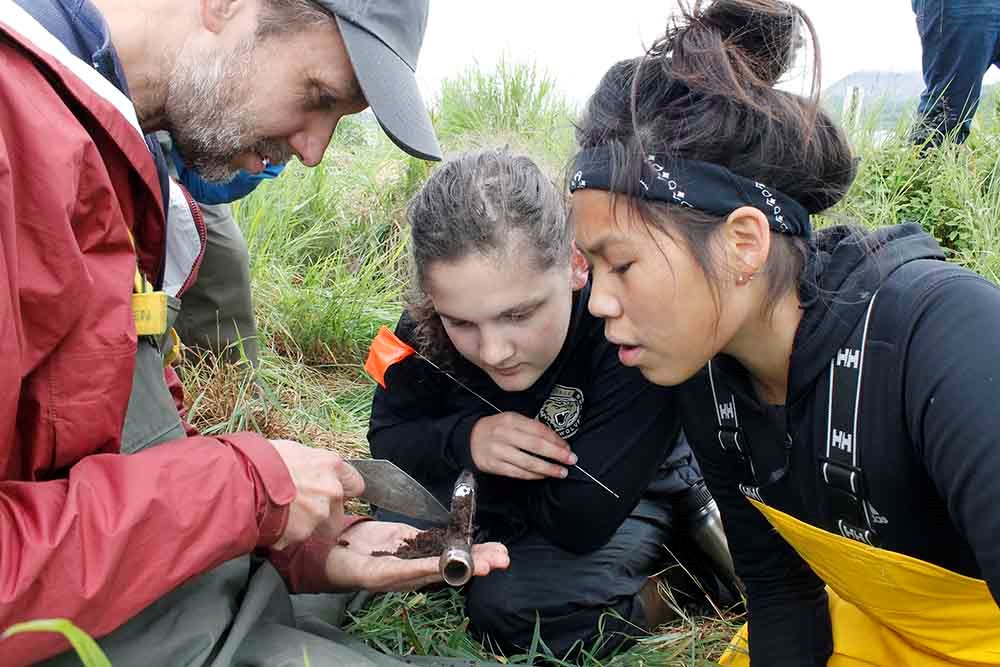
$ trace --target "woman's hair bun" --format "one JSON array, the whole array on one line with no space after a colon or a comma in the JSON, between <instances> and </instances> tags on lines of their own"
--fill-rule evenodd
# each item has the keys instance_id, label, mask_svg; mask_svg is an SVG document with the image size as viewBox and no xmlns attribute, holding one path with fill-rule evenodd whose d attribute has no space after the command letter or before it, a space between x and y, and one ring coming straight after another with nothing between
<instances>
[{"instance_id":1,"label":"woman's hair bun","mask_svg":"<svg viewBox=\"0 0 1000 667\"><path fill-rule=\"evenodd\" d=\"M667 33L667 41L656 46L657 50L669 53L674 74L684 79L697 81L698 76L690 77L696 68L701 68L713 59L711 55L725 52L730 65L740 79L746 79L742 75L751 74L757 85L773 86L792 66L798 47L803 43L801 13L795 5L779 0L714 0L706 3L699 0L692 6L688 3L681 3L681 13Z\"/></svg>"}]
</instances>

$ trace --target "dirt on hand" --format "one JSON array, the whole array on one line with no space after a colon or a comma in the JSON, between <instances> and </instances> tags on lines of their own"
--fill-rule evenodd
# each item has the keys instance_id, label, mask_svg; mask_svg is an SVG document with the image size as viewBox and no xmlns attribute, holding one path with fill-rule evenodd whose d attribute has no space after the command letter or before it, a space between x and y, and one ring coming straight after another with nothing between
<instances>
[{"instance_id":1,"label":"dirt on hand","mask_svg":"<svg viewBox=\"0 0 1000 667\"><path fill-rule=\"evenodd\" d=\"M371 556L393 556L404 559L414 559L440 556L449 544L460 542L472 543L472 516L473 500L471 495L455 497L452 504L452 509L447 527L438 527L420 532L410 538L405 538L402 545L392 552L388 551L378 551L372 552Z\"/></svg>"},{"instance_id":2,"label":"dirt on hand","mask_svg":"<svg viewBox=\"0 0 1000 667\"><path fill-rule=\"evenodd\" d=\"M444 549L446 528L432 528L432 529L420 532L410 538L405 538L402 545L394 551L378 551L372 552L371 556L393 556L405 559L413 559L440 556Z\"/></svg>"}]
</instances>

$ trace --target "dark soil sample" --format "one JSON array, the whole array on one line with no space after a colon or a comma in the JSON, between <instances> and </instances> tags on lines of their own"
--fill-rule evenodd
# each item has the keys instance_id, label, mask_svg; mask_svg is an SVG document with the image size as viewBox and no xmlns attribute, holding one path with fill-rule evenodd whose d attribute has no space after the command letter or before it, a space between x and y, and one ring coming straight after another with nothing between
<instances>
[{"instance_id":1,"label":"dark soil sample","mask_svg":"<svg viewBox=\"0 0 1000 667\"><path fill-rule=\"evenodd\" d=\"M405 538L402 545L395 552L385 551L378 551L372 552L371 556L393 556L405 559L413 559L439 556L444 549L444 540L447 532L445 528L433 528L418 533L411 538Z\"/></svg>"},{"instance_id":2,"label":"dark soil sample","mask_svg":"<svg viewBox=\"0 0 1000 667\"><path fill-rule=\"evenodd\" d=\"M468 494L469 495L458 496L453 498L452 503L451 512L447 529L448 536L455 540L460 541L464 539L471 541L474 504L474 495Z\"/></svg>"},{"instance_id":3,"label":"dark soil sample","mask_svg":"<svg viewBox=\"0 0 1000 667\"><path fill-rule=\"evenodd\" d=\"M472 495L453 497L452 508L449 520L448 526L444 528L438 527L417 533L414 537L404 539L403 544L393 552L383 551L372 552L371 556L393 556L405 559L413 559L440 556L448 545L458 543L471 543L472 525L472 515L474 504Z\"/></svg>"}]
</instances>

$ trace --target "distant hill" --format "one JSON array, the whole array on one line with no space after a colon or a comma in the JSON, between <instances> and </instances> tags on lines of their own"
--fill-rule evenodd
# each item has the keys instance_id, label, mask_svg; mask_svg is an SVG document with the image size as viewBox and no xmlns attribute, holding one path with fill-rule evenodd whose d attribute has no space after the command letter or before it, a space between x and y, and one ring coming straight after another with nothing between
<instances>
[{"instance_id":1,"label":"distant hill","mask_svg":"<svg viewBox=\"0 0 1000 667\"><path fill-rule=\"evenodd\" d=\"M851 86L859 86L863 91L863 113L869 113L876 108L880 109L879 127L886 129L893 128L903 115L912 115L924 86L921 73L915 72L859 71L847 76L827 87L822 94L823 105L838 119L842 110L844 98Z\"/></svg>"},{"instance_id":2,"label":"distant hill","mask_svg":"<svg viewBox=\"0 0 1000 667\"><path fill-rule=\"evenodd\" d=\"M824 91L824 96L842 98L848 88L852 86L859 86L863 89L866 98L875 98L886 97L906 99L919 97L924 85L920 72L892 72L871 70L855 72L828 86Z\"/></svg>"},{"instance_id":3,"label":"distant hill","mask_svg":"<svg viewBox=\"0 0 1000 667\"><path fill-rule=\"evenodd\" d=\"M890 130L896 127L901 118L912 119L915 113L919 98L924 86L921 73L917 72L860 71L851 74L829 86L823 92L821 97L823 106L836 118L840 120L844 98L851 86L860 86L863 91L863 116L879 111L878 129ZM1000 83L994 83L983 86L979 113L988 110L1000 114Z\"/></svg>"}]
</instances>

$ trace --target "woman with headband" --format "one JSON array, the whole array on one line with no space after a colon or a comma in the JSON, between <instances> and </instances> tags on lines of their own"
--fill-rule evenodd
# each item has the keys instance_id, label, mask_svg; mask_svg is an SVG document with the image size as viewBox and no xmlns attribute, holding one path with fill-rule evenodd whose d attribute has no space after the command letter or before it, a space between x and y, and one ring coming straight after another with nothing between
<instances>
[{"instance_id":1,"label":"woman with headband","mask_svg":"<svg viewBox=\"0 0 1000 667\"><path fill-rule=\"evenodd\" d=\"M723 665L747 664L746 636L753 665L1000 665L1000 411L996 406L1000 393L1000 290L971 271L946 263L939 245L914 224L868 231L838 226L813 233L809 217L837 204L853 182L854 162L844 136L816 102L773 87L789 66L809 20L791 4L766 0L720 0L685 13L643 58L619 63L607 73L586 108L577 133L580 149L569 177L577 242L593 268L589 310L604 319L607 338L619 346L619 360L661 386L680 386L684 427L722 514L736 566L748 593L748 626L723 658Z\"/></svg>"}]
</instances>

